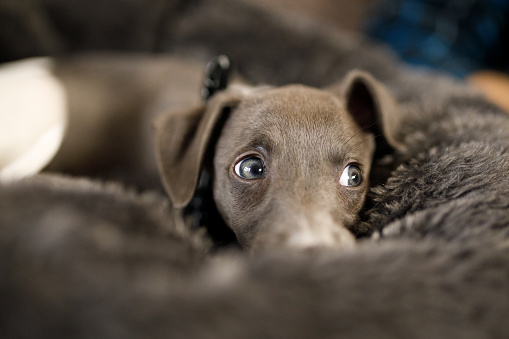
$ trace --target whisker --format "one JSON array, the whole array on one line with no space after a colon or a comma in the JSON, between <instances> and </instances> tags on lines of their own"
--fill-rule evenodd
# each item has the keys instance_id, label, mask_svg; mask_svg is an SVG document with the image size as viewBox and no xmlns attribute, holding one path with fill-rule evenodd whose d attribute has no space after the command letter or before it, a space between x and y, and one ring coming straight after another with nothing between
<instances>
[{"instance_id":1,"label":"whisker","mask_svg":"<svg viewBox=\"0 0 509 339\"><path fill-rule=\"evenodd\" d=\"M345 145L347 145L349 141L350 141L356 136L360 133L367 130L368 129L372 127L377 123L375 122L372 123L372 124L362 127L362 128L348 139L344 144Z\"/></svg>"},{"instance_id":2,"label":"whisker","mask_svg":"<svg viewBox=\"0 0 509 339\"><path fill-rule=\"evenodd\" d=\"M368 137L358 142L351 147L346 153L350 153L355 147L370 139L372 137ZM380 137L384 135L382 134L377 134L379 135L375 135L374 138L375 140L378 137Z\"/></svg>"}]
</instances>

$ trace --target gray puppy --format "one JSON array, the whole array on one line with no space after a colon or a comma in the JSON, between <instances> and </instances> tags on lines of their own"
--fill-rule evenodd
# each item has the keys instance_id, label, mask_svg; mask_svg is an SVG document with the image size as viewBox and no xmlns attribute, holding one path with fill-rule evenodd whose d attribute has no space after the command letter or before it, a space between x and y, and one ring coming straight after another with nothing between
<instances>
[{"instance_id":1,"label":"gray puppy","mask_svg":"<svg viewBox=\"0 0 509 339\"><path fill-rule=\"evenodd\" d=\"M262 11L249 1L219 0L213 4L205 3L191 8L176 21L173 40L175 49L182 53L192 54L196 51L230 54L237 62L239 70L249 81L276 84L296 82L314 86L327 86L341 78L352 68L360 68L368 71L387 87L395 99L401 119L393 137L406 147L394 156L393 167L402 166L390 174L388 181L374 191L366 213L364 227L372 229L387 228L382 234L408 234L445 239L472 239L495 228L505 230L509 227L508 214L508 162L509 118L505 112L487 102L483 97L466 86L443 75L406 69L385 49L361 38L324 28L312 23L302 22L298 26L287 17Z\"/></svg>"},{"instance_id":2,"label":"gray puppy","mask_svg":"<svg viewBox=\"0 0 509 339\"><path fill-rule=\"evenodd\" d=\"M255 88L244 86L235 86L213 97L209 104L200 108L174 112L161 116L156 123L156 144L158 151L158 162L162 178L174 206L183 207L189 203L196 188L202 167L210 163L215 203L226 223L235 233L240 244L245 247L282 246L311 247L321 245L337 245L350 248L355 239L348 230L359 233L359 213L364 204L369 185L369 177L375 151L375 141L388 141L392 147L402 147L393 137L399 118L396 106L387 90L367 73L352 71L338 88L327 91L296 85L277 88Z\"/></svg>"}]
</instances>

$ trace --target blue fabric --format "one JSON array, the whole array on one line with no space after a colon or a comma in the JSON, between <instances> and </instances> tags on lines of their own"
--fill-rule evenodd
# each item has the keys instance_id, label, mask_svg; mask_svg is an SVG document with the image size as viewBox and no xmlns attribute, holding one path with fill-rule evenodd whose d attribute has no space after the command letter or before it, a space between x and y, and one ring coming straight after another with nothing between
<instances>
[{"instance_id":1,"label":"blue fabric","mask_svg":"<svg viewBox=\"0 0 509 339\"><path fill-rule=\"evenodd\" d=\"M367 23L367 32L370 36L391 46L403 60L413 65L422 66L447 71L460 77L479 69L493 69L509 73L509 0L381 0L377 4Z\"/></svg>"}]
</instances>

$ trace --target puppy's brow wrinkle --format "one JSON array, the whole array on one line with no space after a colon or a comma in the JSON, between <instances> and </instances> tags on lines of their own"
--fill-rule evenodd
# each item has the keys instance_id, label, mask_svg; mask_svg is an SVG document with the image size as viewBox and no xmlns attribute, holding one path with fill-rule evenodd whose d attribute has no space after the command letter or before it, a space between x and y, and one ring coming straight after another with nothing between
<instances>
[{"instance_id":1,"label":"puppy's brow wrinkle","mask_svg":"<svg viewBox=\"0 0 509 339\"><path fill-rule=\"evenodd\" d=\"M345 153L331 152L330 154L329 152L328 158L327 158L329 162L330 163L336 166L340 166L342 164L346 161Z\"/></svg>"},{"instance_id":2,"label":"puppy's brow wrinkle","mask_svg":"<svg viewBox=\"0 0 509 339\"><path fill-rule=\"evenodd\" d=\"M269 153L272 153L276 147L275 142L274 144L273 138L266 134L260 134L255 137L249 142L248 147L254 149L262 148L264 150Z\"/></svg>"}]
</instances>

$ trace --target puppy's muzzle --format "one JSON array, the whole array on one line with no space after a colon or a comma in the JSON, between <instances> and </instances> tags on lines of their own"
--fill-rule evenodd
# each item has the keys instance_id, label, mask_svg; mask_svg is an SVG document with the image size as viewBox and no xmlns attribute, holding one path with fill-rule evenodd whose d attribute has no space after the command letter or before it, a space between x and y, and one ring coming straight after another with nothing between
<instances>
[{"instance_id":1,"label":"puppy's muzzle","mask_svg":"<svg viewBox=\"0 0 509 339\"><path fill-rule=\"evenodd\" d=\"M265 220L258 233L253 240L252 249L254 250L266 247L281 247L301 249L328 247L342 249L349 249L355 247L355 238L351 232L343 225L334 220L330 213L321 211L306 213L285 213L274 219Z\"/></svg>"}]
</instances>

